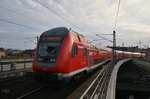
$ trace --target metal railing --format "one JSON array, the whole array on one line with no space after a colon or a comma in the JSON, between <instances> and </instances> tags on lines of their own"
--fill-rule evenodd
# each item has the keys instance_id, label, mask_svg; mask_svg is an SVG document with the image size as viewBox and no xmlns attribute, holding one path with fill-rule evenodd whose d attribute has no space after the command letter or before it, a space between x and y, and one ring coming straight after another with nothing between
<instances>
[{"instance_id":1,"label":"metal railing","mask_svg":"<svg viewBox=\"0 0 150 99\"><path fill-rule=\"evenodd\" d=\"M137 58L135 59L140 60L146 62L150 64L150 58Z\"/></svg>"},{"instance_id":2,"label":"metal railing","mask_svg":"<svg viewBox=\"0 0 150 99\"><path fill-rule=\"evenodd\" d=\"M107 88L111 74L112 71L114 66L114 62L111 61L109 64L102 68L102 69L99 73L97 77L95 79L87 89L81 96L80 99L95 99L93 98L101 99L105 99L107 90Z\"/></svg>"},{"instance_id":3,"label":"metal railing","mask_svg":"<svg viewBox=\"0 0 150 99\"><path fill-rule=\"evenodd\" d=\"M15 60L10 60L12 61L8 60L4 60L0 62L0 79L2 79L10 77L17 77L25 75L28 75L31 71L32 73L32 67L31 69L32 65L33 59L22 59L18 60L19 59Z\"/></svg>"},{"instance_id":4,"label":"metal railing","mask_svg":"<svg viewBox=\"0 0 150 99\"><path fill-rule=\"evenodd\" d=\"M34 59L22 59L20 60L13 60L9 61L11 60L6 60L0 61L0 72L12 71L17 69L21 69L25 68L23 69L31 67L33 60Z\"/></svg>"},{"instance_id":5,"label":"metal railing","mask_svg":"<svg viewBox=\"0 0 150 99\"><path fill-rule=\"evenodd\" d=\"M132 58L128 58L126 59L118 60L117 64L114 66L110 77L109 80L109 84L108 82L107 88L106 97L101 99L115 99L116 89L117 76L119 68L122 66L125 66L123 64L132 60Z\"/></svg>"}]
</instances>

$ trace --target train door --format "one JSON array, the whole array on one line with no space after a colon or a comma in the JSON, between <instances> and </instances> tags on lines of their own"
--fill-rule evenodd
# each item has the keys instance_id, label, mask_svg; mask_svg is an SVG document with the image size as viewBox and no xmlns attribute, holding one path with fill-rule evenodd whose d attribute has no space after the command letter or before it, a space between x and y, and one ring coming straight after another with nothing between
<instances>
[{"instance_id":1,"label":"train door","mask_svg":"<svg viewBox=\"0 0 150 99\"><path fill-rule=\"evenodd\" d=\"M92 64L92 52L89 52L89 65L87 66L91 66Z\"/></svg>"}]
</instances>

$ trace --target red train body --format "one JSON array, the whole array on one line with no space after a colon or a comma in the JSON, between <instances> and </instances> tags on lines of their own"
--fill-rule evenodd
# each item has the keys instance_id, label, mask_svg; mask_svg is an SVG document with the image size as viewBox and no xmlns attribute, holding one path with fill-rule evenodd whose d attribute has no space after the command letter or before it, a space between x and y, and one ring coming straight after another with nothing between
<instances>
[{"instance_id":1,"label":"red train body","mask_svg":"<svg viewBox=\"0 0 150 99\"><path fill-rule=\"evenodd\" d=\"M99 49L82 36L75 32L71 31L64 27L59 27L47 31L41 34L37 47L34 53L33 71L34 71L35 79L36 79L42 82L49 81L65 81L69 80L76 75L80 74L85 73L96 68L101 65L103 61L104 62L108 60L111 60L112 55L111 53L111 49L107 50L101 50ZM144 55L139 53L134 53L117 51L117 56L118 58L124 56L128 57L129 56L140 57L140 55Z\"/></svg>"}]
</instances>

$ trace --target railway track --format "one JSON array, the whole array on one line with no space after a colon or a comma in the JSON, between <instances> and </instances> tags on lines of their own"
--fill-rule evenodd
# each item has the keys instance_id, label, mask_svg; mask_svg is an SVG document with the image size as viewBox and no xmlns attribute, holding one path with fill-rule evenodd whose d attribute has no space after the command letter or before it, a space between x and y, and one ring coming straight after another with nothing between
<instances>
[{"instance_id":1,"label":"railway track","mask_svg":"<svg viewBox=\"0 0 150 99\"><path fill-rule=\"evenodd\" d=\"M39 87L39 88L33 90L22 95L16 98L17 99L21 99L27 97L27 96L32 94L43 89L43 87Z\"/></svg>"},{"instance_id":2,"label":"railway track","mask_svg":"<svg viewBox=\"0 0 150 99\"><path fill-rule=\"evenodd\" d=\"M62 88L55 88L41 87L35 89L20 96L15 99L63 99L68 96L71 92L75 90L75 88L79 85L73 86L74 85L78 83L73 83L75 84L71 84L66 87Z\"/></svg>"},{"instance_id":3,"label":"railway track","mask_svg":"<svg viewBox=\"0 0 150 99\"><path fill-rule=\"evenodd\" d=\"M40 87L36 89L26 93L16 98L19 99L35 99L33 98L38 99L42 99L40 98L47 99L64 99L69 95L77 88L89 78L89 76L93 75L92 74L86 77L81 78L83 79L75 80L71 81L68 85L63 87L64 88L56 88L44 87Z\"/></svg>"},{"instance_id":4,"label":"railway track","mask_svg":"<svg viewBox=\"0 0 150 99\"><path fill-rule=\"evenodd\" d=\"M4 82L2 83L7 82L6 84L2 85L1 84L0 91L0 99L31 99L29 98L34 99L32 98L40 99L44 97L44 99L56 99L56 96L59 99L63 97L65 97L77 87L80 83L77 81L70 83L69 84L69 85L63 88L52 88L44 87L40 84L34 81L32 78L26 79L24 78L23 80L22 78L15 80L15 78L13 79L9 79L1 81ZM73 86L75 87L72 87Z\"/></svg>"},{"instance_id":5,"label":"railway track","mask_svg":"<svg viewBox=\"0 0 150 99\"><path fill-rule=\"evenodd\" d=\"M59 99L62 97L67 97L65 96L69 94L68 92L70 92L74 90L74 88L78 86L76 82L70 84L66 87L62 88L52 88L44 87L40 84L36 82L32 79L20 80L19 78L19 80L12 82L6 84L1 86L0 89L0 99L34 99L32 98L41 99L41 98L48 99L56 99L56 96ZM75 87L71 87L71 86L75 85L76 85Z\"/></svg>"},{"instance_id":6,"label":"railway track","mask_svg":"<svg viewBox=\"0 0 150 99\"><path fill-rule=\"evenodd\" d=\"M62 88L56 88L44 87L40 84L36 82L32 79L25 80L15 84L11 84L6 86L4 86L0 89L1 91L0 95L0 99L63 99L70 95L73 92L82 84L86 82L89 78L92 78L90 77L99 71L100 70L96 70L96 71L89 74L77 80L73 80L66 86ZM2 94L3 90L9 90L9 92L3 93Z\"/></svg>"},{"instance_id":7,"label":"railway track","mask_svg":"<svg viewBox=\"0 0 150 99\"><path fill-rule=\"evenodd\" d=\"M20 77L16 77L10 78L3 80L0 81L0 88L6 87L14 84L20 83L27 80L31 79L31 76L24 76Z\"/></svg>"},{"instance_id":8,"label":"railway track","mask_svg":"<svg viewBox=\"0 0 150 99\"><path fill-rule=\"evenodd\" d=\"M111 63L109 64L105 65L107 64L105 64L102 69L101 69L96 73L92 76L94 77L92 77L84 83L78 88L70 95L66 98L69 99L91 99L96 98L96 96L100 94L103 97L100 98L104 99L105 98L101 98L106 96L107 87L110 76L110 74L112 70L113 66L112 66L113 64Z\"/></svg>"},{"instance_id":9,"label":"railway track","mask_svg":"<svg viewBox=\"0 0 150 99\"><path fill-rule=\"evenodd\" d=\"M13 79L13 81L10 81L5 84L1 85L0 88L0 99L15 99L20 96L24 94L25 93L29 92L34 89L35 89L41 86L41 85L33 80L32 77L25 77L23 78Z\"/></svg>"}]
</instances>

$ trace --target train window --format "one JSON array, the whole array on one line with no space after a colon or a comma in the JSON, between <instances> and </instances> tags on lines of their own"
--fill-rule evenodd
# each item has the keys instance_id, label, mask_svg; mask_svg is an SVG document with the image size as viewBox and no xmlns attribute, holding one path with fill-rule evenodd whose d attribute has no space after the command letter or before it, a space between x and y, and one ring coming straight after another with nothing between
<instances>
[{"instance_id":1,"label":"train window","mask_svg":"<svg viewBox=\"0 0 150 99\"><path fill-rule=\"evenodd\" d=\"M78 47L76 46L74 46L72 50L72 57L76 56L78 53Z\"/></svg>"},{"instance_id":2,"label":"train window","mask_svg":"<svg viewBox=\"0 0 150 99\"><path fill-rule=\"evenodd\" d=\"M59 42L40 42L38 48L38 57L37 58L38 62L45 63L55 63L60 49L61 43Z\"/></svg>"},{"instance_id":3,"label":"train window","mask_svg":"<svg viewBox=\"0 0 150 99\"><path fill-rule=\"evenodd\" d=\"M83 48L83 56L87 56L87 48Z\"/></svg>"},{"instance_id":4,"label":"train window","mask_svg":"<svg viewBox=\"0 0 150 99\"><path fill-rule=\"evenodd\" d=\"M94 59L94 64L96 64L96 59Z\"/></svg>"}]
</instances>

